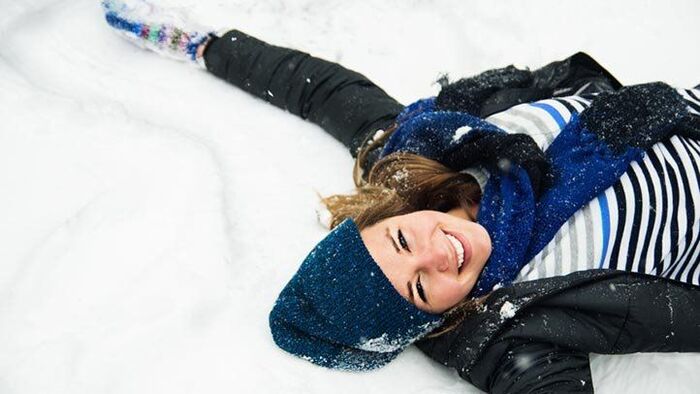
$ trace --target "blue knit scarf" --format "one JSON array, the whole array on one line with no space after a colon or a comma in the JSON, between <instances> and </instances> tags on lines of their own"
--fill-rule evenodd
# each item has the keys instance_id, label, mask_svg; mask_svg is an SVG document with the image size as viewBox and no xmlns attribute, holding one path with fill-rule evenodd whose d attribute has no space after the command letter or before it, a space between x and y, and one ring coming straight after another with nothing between
<instances>
[{"instance_id":1,"label":"blue knit scarf","mask_svg":"<svg viewBox=\"0 0 700 394\"><path fill-rule=\"evenodd\" d=\"M594 101L593 105L579 116L574 115L544 153L550 165L547 185L540 193L536 193L527 171L514 160L503 159L481 162L491 174L483 192L477 219L491 237L493 250L477 283L470 295L474 297L486 294L498 284L506 285L512 282L521 268L545 247L564 223L580 208L613 184L627 169L632 161L642 159L645 149L673 133L688 115L685 105L675 90L660 82L624 88L617 92L600 94ZM455 162L453 153L472 144L487 135L507 136L506 132L487 122L467 113L437 110L434 97L417 102L407 107L397 120L399 125L382 152L382 156L397 152L409 152L430 158L449 166L458 171L475 164L467 156Z\"/></svg>"}]
</instances>

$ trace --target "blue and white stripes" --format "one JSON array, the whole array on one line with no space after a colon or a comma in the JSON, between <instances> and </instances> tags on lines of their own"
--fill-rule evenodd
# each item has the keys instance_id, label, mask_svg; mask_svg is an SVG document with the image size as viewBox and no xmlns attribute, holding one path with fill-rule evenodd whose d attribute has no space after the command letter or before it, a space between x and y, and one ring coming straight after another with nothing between
<instances>
[{"instance_id":1,"label":"blue and white stripes","mask_svg":"<svg viewBox=\"0 0 700 394\"><path fill-rule=\"evenodd\" d=\"M553 240L520 271L516 281L529 280L566 274L571 272L595 268L616 269L655 275L700 286L700 204L700 142L689 138L674 136L654 145L641 160L633 162L624 175L613 185L583 207L562 226ZM520 105L486 119L507 131L530 134L542 149L546 149L572 115L588 107L590 101L580 97L573 96L540 101L536 103ZM700 91L678 89L678 93L684 98L691 113L700 114Z\"/></svg>"}]
</instances>

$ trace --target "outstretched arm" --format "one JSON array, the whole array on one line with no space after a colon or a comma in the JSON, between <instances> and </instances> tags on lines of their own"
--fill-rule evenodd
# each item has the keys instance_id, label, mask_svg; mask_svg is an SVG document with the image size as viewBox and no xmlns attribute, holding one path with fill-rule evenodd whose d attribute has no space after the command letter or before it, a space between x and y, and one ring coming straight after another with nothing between
<instances>
[{"instance_id":1,"label":"outstretched arm","mask_svg":"<svg viewBox=\"0 0 700 394\"><path fill-rule=\"evenodd\" d=\"M233 30L209 43L204 54L205 63L209 71L248 92L296 115L309 120L321 127L350 149L353 155L369 133L388 126L404 107L363 75L345 68L335 63L314 57L301 51L270 45L237 30Z\"/></svg>"}]
</instances>

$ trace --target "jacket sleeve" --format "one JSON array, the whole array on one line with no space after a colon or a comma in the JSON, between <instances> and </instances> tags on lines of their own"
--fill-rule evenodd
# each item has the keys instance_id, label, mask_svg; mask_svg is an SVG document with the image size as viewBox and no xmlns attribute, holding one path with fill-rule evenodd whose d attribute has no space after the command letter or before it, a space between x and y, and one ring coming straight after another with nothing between
<instances>
[{"instance_id":1,"label":"jacket sleeve","mask_svg":"<svg viewBox=\"0 0 700 394\"><path fill-rule=\"evenodd\" d=\"M416 345L429 356L447 367L455 369L461 377L487 392L500 393L593 392L587 354L624 354L640 352L699 352L700 348L700 292L699 287L646 275L625 273L621 271L596 270L606 276L594 275L592 270L577 272L569 275L518 283L511 287L496 290L486 302L484 311L472 315L453 329L439 336L420 341ZM517 304L533 297L538 297L525 307L519 309L515 317L504 322L499 313L505 299ZM534 295L546 288L549 293L545 296Z\"/></svg>"},{"instance_id":2,"label":"jacket sleeve","mask_svg":"<svg viewBox=\"0 0 700 394\"><path fill-rule=\"evenodd\" d=\"M509 341L490 347L465 377L479 388L489 393L593 393L593 389L588 354L546 343L530 342L517 342Z\"/></svg>"},{"instance_id":3,"label":"jacket sleeve","mask_svg":"<svg viewBox=\"0 0 700 394\"><path fill-rule=\"evenodd\" d=\"M494 341L488 341L489 335L483 336L479 329L493 324L494 322L477 315L466 324L435 338L419 341L416 345L431 358L449 368L455 369L461 378L488 393L592 393L593 389L589 364L588 352L548 342L547 339L498 335ZM483 349L479 349L484 341L490 342Z\"/></svg>"},{"instance_id":4,"label":"jacket sleeve","mask_svg":"<svg viewBox=\"0 0 700 394\"><path fill-rule=\"evenodd\" d=\"M236 86L276 106L317 124L350 149L352 156L368 135L391 124L404 107L363 75L331 62L311 56L301 51L271 45L239 31L233 30L219 38L215 38L207 47L204 57L207 68L210 72Z\"/></svg>"},{"instance_id":5,"label":"jacket sleeve","mask_svg":"<svg viewBox=\"0 0 700 394\"><path fill-rule=\"evenodd\" d=\"M650 276L627 274L599 281L557 294L524 311L481 353L471 369L460 374L482 390L494 393L530 393L593 392L588 354L592 352L603 354L626 354L640 352L696 352L700 350L700 320L700 292L697 287ZM449 362L460 362L458 357L450 356Z\"/></svg>"}]
</instances>

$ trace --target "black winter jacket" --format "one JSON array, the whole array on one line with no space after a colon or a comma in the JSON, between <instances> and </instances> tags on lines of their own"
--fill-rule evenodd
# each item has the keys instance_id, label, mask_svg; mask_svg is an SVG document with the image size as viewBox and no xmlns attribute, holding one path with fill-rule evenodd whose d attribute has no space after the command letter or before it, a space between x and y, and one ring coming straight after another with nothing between
<instances>
[{"instance_id":1,"label":"black winter jacket","mask_svg":"<svg viewBox=\"0 0 700 394\"><path fill-rule=\"evenodd\" d=\"M440 363L457 370L460 376L482 390L492 393L551 393L592 392L588 353L619 354L639 352L699 352L700 346L700 288L655 277L608 270L577 271L569 275L518 283L492 292L479 312L474 314L455 329L435 338L424 339L417 344L419 348Z\"/></svg>"},{"instance_id":2,"label":"black winter jacket","mask_svg":"<svg viewBox=\"0 0 700 394\"><path fill-rule=\"evenodd\" d=\"M612 354L639 352L700 352L700 288L658 278L618 271L589 270L558 277L518 283L492 292L479 310L446 334L420 341L417 346L429 356L448 367L456 369L460 376L484 391L496 393L536 393L593 392L588 357L590 352ZM338 65L295 50L273 46L234 29L212 42L205 53L205 62L209 71L246 91L294 114L317 124L349 148L352 154L377 130L389 126L404 107L362 75ZM531 72L510 67L487 72L476 78L464 79L444 86L437 100L444 108L465 111L484 117L523 102L555 96L614 90L620 87L619 82L588 55L579 53L571 57Z\"/></svg>"}]
</instances>

